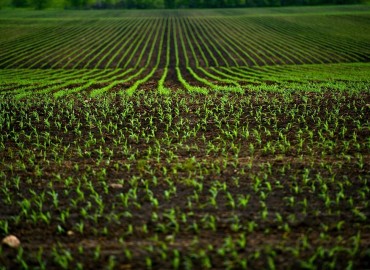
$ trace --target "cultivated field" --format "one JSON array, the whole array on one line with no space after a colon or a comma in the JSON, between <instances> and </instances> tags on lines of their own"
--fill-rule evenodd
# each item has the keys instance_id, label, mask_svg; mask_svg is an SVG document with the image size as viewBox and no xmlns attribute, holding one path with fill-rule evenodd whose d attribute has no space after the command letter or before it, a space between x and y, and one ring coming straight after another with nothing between
<instances>
[{"instance_id":1,"label":"cultivated field","mask_svg":"<svg viewBox=\"0 0 370 270\"><path fill-rule=\"evenodd\" d=\"M4 244L0 246L0 269L370 269L370 251L370 63L370 6L340 6L332 7L196 10L117 11L0 10L0 239L13 234L22 242L19 248L11 248Z\"/></svg>"},{"instance_id":2,"label":"cultivated field","mask_svg":"<svg viewBox=\"0 0 370 270\"><path fill-rule=\"evenodd\" d=\"M2 32L0 39L0 75L2 79L1 93L20 96L53 93L57 96L83 91L95 96L109 91L133 93L136 89L157 90L164 92L180 88L192 91L204 92L208 89L240 91L254 82L299 81L316 80L301 74L328 70L329 74L337 69L325 66L296 66L308 64L368 62L370 54L370 29L369 18L370 8L365 6L342 8L314 8L258 9L197 11L96 11L20 12L4 11L0 20ZM367 72L370 68L366 65L360 68ZM340 70L339 74L348 75ZM317 78L326 81L327 78Z\"/></svg>"}]
</instances>

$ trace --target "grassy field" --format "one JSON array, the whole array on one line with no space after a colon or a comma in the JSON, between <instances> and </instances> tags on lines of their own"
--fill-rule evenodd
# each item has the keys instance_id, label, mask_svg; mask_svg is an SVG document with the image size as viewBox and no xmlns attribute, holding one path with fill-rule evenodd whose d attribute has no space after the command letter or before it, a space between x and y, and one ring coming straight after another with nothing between
<instances>
[{"instance_id":1,"label":"grassy field","mask_svg":"<svg viewBox=\"0 0 370 270\"><path fill-rule=\"evenodd\" d=\"M370 269L370 262L370 63L370 6L339 6L248 9L125 11L0 10L0 239L13 234L22 242L17 249L0 244L0 269Z\"/></svg>"}]
</instances>

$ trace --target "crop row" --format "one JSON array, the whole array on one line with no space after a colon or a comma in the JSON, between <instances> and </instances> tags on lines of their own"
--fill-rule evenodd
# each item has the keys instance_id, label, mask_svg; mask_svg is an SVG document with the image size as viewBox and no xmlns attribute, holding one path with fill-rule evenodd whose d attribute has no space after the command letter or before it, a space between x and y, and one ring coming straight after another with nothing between
<instances>
[{"instance_id":1,"label":"crop row","mask_svg":"<svg viewBox=\"0 0 370 270\"><path fill-rule=\"evenodd\" d=\"M316 21L308 26L301 26L297 17L294 21L289 17L266 17L260 18L234 17L199 18L170 16L161 18L145 18L114 20L84 21L74 21L75 25L71 25L71 21L63 21L47 34L41 29L28 37L2 42L0 67L8 68L134 68L142 63L137 60L145 51L145 43L158 28L174 39L178 39L178 44L180 51L182 45L179 41L180 36L172 35L176 27L186 41L184 49L187 53L188 61L181 59L179 66L186 65L192 67L269 65L317 63L353 62L367 60L369 52L368 45L368 40L356 40L347 38L351 34L346 31L344 37L315 30L316 26L321 27L320 20L326 20L326 26L336 31L335 24L342 16L331 16L333 20L328 20L323 16L316 16L311 19ZM161 39L152 40L156 47L165 40ZM161 57L166 57L166 51L162 47ZM356 25L360 28L365 27L359 20ZM152 59L149 65L154 67L156 60ZM170 45L172 51L174 46L173 40Z\"/></svg>"},{"instance_id":2,"label":"crop row","mask_svg":"<svg viewBox=\"0 0 370 270\"><path fill-rule=\"evenodd\" d=\"M139 88L153 87L158 89L183 88L193 91L205 92L207 89L243 91L246 84L267 81L285 81L291 76L298 79L299 65L310 64L320 64L367 61L369 53L368 25L366 23L367 14L359 15L350 21L351 15L338 13L327 16L309 14L302 17L300 14L278 16L272 15L257 16L241 15L235 10L231 10L229 16L211 16L212 11L205 17L192 16L186 12L166 11L155 16L119 17L108 18L103 14L89 19L83 16L67 17L63 20L19 18L21 25L16 25L14 19L4 19L1 27L6 29L6 39L0 39L1 94L15 94L20 97L33 93L55 92L57 96L86 90L94 96L110 90L122 89L132 92ZM314 70L312 79L318 79L320 72ZM359 29L355 38L350 35L355 29ZM365 72L368 68L364 65L359 65ZM337 21L343 21L339 28ZM24 72L23 80L19 75Z\"/></svg>"},{"instance_id":3,"label":"crop row","mask_svg":"<svg viewBox=\"0 0 370 270\"><path fill-rule=\"evenodd\" d=\"M166 12L161 17L109 18L102 16L95 20L78 17L55 21L49 18L34 21L26 18L22 20L30 25L16 26L13 20L7 19L2 27L7 29L6 36L12 36L6 24L14 30L14 37L1 41L0 61L2 85L1 90L3 94L15 94L20 97L33 93L55 92L56 96L87 90L94 96L110 90L121 89L132 92L139 88L154 87L158 89L179 88L204 92L208 89L244 91L243 85L256 82L284 80L284 76L280 76L283 69L277 67L278 78L269 66L326 63L367 61L369 53L369 41L366 34L366 15L362 15L349 23L347 14L340 15L322 16L315 14L302 16L232 16L232 10L229 16L207 16L203 18L195 16L186 16L181 12ZM27 75L29 82L18 80L20 71ZM26 69L41 69L55 69L36 75L39 71L26 71ZM361 29L355 40L350 35L355 28ZM339 30L337 24L338 19L345 21ZM294 73L288 72L286 79ZM20 30L19 39L15 33ZM55 74L47 78L45 74Z\"/></svg>"},{"instance_id":4,"label":"crop row","mask_svg":"<svg viewBox=\"0 0 370 270\"><path fill-rule=\"evenodd\" d=\"M321 65L323 64L308 65L267 66L259 67L229 67L193 68L189 67L185 69L179 68L172 70L169 60L170 51L168 45L171 39L168 35L166 42L161 43L160 48L167 47L165 69L158 68L161 62L160 55L152 45L150 57L146 59L146 65L137 71L131 68L127 69L45 69L6 69L0 70L0 76L2 83L0 87L0 96L12 95L21 98L29 95L53 93L55 97L59 97L80 92L88 92L92 97L108 91L117 91L123 93L128 91L132 94L136 89L147 88L156 89L160 92L168 92L169 88L178 89L185 89L198 92L207 92L211 89L243 92L247 90L269 89L276 90L280 89L311 90L329 89L342 91L349 87L356 88L362 91L369 91L369 74L370 66L366 63ZM150 59L156 59L157 63L154 67L148 68ZM177 49L174 56L180 61L179 53ZM158 32L156 37L163 36L163 32Z\"/></svg>"}]
</instances>

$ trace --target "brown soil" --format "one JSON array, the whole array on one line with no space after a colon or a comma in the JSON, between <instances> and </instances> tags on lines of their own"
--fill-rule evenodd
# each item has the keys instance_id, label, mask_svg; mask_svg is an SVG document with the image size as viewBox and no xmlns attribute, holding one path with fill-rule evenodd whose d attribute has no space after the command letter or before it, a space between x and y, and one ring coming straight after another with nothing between
<instances>
[{"instance_id":1,"label":"brown soil","mask_svg":"<svg viewBox=\"0 0 370 270\"><path fill-rule=\"evenodd\" d=\"M316 269L344 269L351 263L354 269L368 269L370 258L369 210L368 203L370 171L370 156L367 146L370 133L367 121L370 99L368 94L346 95L328 91L324 94L317 93L295 94L289 97L276 93L249 93L228 95L226 104L221 94L201 95L178 94L168 97L151 93L151 105L147 94L140 92L127 102L118 96L99 101L82 96L64 102L30 99L24 106L10 101L5 115L13 115L12 127L2 126L2 142L5 147L0 153L0 178L3 184L1 192L0 221L8 221L8 232L0 231L1 238L9 234L17 235L21 242L24 262L31 268L38 268L37 252L43 248L41 259L48 269L62 269L63 253L68 263L66 268L75 269L80 263L87 269L103 269L114 261L116 269L146 269L163 269L174 268L178 256L180 269L226 269L242 269L244 259L250 269L307 269L310 262ZM338 130L344 126L349 130L343 138L339 132L323 134L335 144L330 152L320 144L318 119L332 126L338 121ZM7 269L22 269L19 251L2 246L0 253L0 264ZM97 126L99 122L117 124L135 157L134 161L122 150L123 142L117 144L118 135L106 130L101 134ZM22 115L27 115L39 134L50 133L53 142L49 145L41 135L41 146L37 147L34 135L30 141L25 137L33 132L30 127L18 125ZM279 129L291 144L289 151L264 152L263 148L267 143L279 141ZM47 223L41 220L33 221L31 211L40 212L36 202L43 192L45 195L41 213L49 213L52 219ZM307 126L313 133L313 142L298 146L297 133ZM128 130L134 130L138 134L154 132L155 136L147 141L141 138L137 141L129 135ZM201 125L197 135L186 138L186 134L200 123L210 109L213 115ZM156 146L157 139L162 147L158 159L153 155L147 159L148 148ZM136 200L130 199L127 207L123 205L122 196L130 193L136 188ZM360 149L351 142L348 150L343 150L342 141L351 141L355 132ZM239 135L230 139L222 130L232 130L237 122ZM241 127L248 124L251 134L249 140L241 137ZM31 207L27 215L21 213L21 203L30 199ZM166 117L172 115L173 123L167 131L167 120L161 120L161 107ZM151 203L145 180L158 202L158 207ZM239 205L238 197L250 195L248 206ZM13 138L12 130L20 135L18 142L24 142L23 151ZM219 189L214 205L210 199L212 191L217 185ZM104 202L104 209L98 214L99 203L94 199L96 194ZM45 126L44 121L52 109L51 128ZM213 152L207 153L208 142L221 148ZM69 131L59 130L53 121L62 122ZM86 112L95 117L93 126L86 121ZM58 195L58 207L54 205L51 194L54 190ZM261 145L253 134L254 129L261 131ZM96 137L96 145L85 144L90 136ZM60 219L61 213L68 210L69 214L64 223ZM342 185L345 197L335 201ZM164 194L175 186L177 191L169 197ZM364 167L357 166L359 154L363 157ZM276 121L268 122L272 112L277 112ZM235 157L233 147L240 144L240 153ZM78 147L92 154L79 156ZM81 134L74 133L77 123L81 123ZM338 109L336 120L327 113ZM104 154L101 162L97 150L101 147ZM235 206L231 206L228 193L235 199ZM192 178L203 187L191 186ZM325 193L331 200L328 204L321 195ZM33 118L33 112L37 112L40 118L38 122ZM73 110L75 117L71 123L69 111ZM252 154L249 148L250 142L256 146ZM291 118L289 111L296 111L296 118ZM216 117L221 119L222 128L215 122ZM260 120L255 113L260 110L263 116ZM238 120L236 116L239 108L243 111ZM78 189L84 193L84 199L80 199ZM310 98L304 107L303 96ZM80 222L84 223L83 231L78 230ZM360 211L364 216L354 214L354 209ZM309 132L302 135L309 142ZM264 132L264 128L273 131L270 135ZM312 118L307 115L307 107L312 113ZM172 139L170 143L165 139L169 134ZM257 178L263 182L256 187ZM133 126L130 119L138 119ZM350 110L346 104L355 104ZM269 213L263 217L265 207ZM11 203L5 201L9 194ZM19 162L26 164L23 170ZM305 115L303 124L300 115ZM245 236L245 245L240 241ZM148 123L151 115L153 124ZM81 210L86 208L87 216ZM171 159L172 152L177 158ZM356 244L356 236L361 240Z\"/></svg>"}]
</instances>

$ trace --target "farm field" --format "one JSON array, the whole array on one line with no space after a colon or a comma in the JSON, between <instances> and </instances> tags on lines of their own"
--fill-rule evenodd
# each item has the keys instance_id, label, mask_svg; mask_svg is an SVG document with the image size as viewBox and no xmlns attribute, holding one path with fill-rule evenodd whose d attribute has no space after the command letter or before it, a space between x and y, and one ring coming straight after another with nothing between
<instances>
[{"instance_id":1,"label":"farm field","mask_svg":"<svg viewBox=\"0 0 370 270\"><path fill-rule=\"evenodd\" d=\"M370 269L370 63L370 6L347 6L198 10L160 10L126 11L0 10L0 240L9 235L16 235L22 243L17 249L0 244L0 269Z\"/></svg>"}]
</instances>

